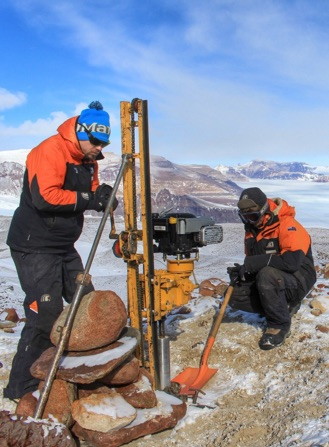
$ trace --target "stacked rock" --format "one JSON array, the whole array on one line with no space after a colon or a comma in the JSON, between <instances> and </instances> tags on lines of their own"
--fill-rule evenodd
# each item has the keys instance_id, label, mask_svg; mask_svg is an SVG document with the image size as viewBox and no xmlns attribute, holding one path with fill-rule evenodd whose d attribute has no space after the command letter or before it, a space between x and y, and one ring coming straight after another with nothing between
<instances>
[{"instance_id":1,"label":"stacked rock","mask_svg":"<svg viewBox=\"0 0 329 447\"><path fill-rule=\"evenodd\" d=\"M140 437L174 427L186 412L186 404L179 399L160 391L154 391L152 378L146 369L141 367L134 353L140 341L139 331L127 326L127 314L124 303L114 291L94 291L82 298L71 332L66 351L63 355L43 414L43 418L53 417L71 429L75 436L88 442L95 447L116 447ZM50 368L57 349L53 347L46 350L31 367L31 374L41 380L38 391L26 394L18 403L16 414L27 417L33 416L44 381ZM63 327L69 306L67 306L53 326L51 341L55 346L59 343L61 326Z\"/></svg>"}]
</instances>

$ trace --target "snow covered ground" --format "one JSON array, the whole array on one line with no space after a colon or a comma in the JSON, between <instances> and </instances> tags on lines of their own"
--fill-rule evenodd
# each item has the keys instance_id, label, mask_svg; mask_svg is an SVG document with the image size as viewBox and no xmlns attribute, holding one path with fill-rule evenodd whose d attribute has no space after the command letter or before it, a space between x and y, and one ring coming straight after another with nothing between
<instances>
[{"instance_id":1,"label":"snow covered ground","mask_svg":"<svg viewBox=\"0 0 329 447\"><path fill-rule=\"evenodd\" d=\"M299 312L293 319L292 333L283 346L268 352L259 350L258 343L264 323L263 319L251 314L229 310L222 324L210 357L209 365L219 370L204 388L205 394L198 399L198 407L189 402L187 415L174 429L131 442L130 447L182 447L188 445L194 447L329 447L329 381L328 377L329 355L329 333L322 332L319 328L329 328L329 280L325 280L320 272L317 284L311 296L305 299ZM167 320L167 330L171 340L171 376L173 377L188 366L197 367L216 310L223 297L201 297L197 288L189 305L191 313L171 315ZM197 282L210 278L217 278L227 281L226 267L243 260L243 226L238 224L224 224L224 239L221 244L202 248L195 268ZM109 227L106 226L91 272L97 290L113 290L126 301L126 276L125 265L122 260L114 257L111 250L112 242L108 240ZM19 316L23 317L22 304L23 296L5 239L11 217L0 217L0 311L8 307L16 307ZM13 333L0 332L0 389L6 384L22 325L18 324ZM322 269L329 260L329 229L312 227L310 230L316 264ZM96 232L99 220L89 217L77 247L85 261ZM327 311L318 316L311 314L310 301L318 298ZM13 404L0 396L1 409L13 410ZM156 261L156 269L165 268L162 259L159 255Z\"/></svg>"}]
</instances>

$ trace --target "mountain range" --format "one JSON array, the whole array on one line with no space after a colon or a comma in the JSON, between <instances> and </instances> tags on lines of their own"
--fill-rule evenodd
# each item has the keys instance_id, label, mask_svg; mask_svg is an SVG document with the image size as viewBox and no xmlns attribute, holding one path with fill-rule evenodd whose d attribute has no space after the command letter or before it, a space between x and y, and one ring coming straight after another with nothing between
<instances>
[{"instance_id":1,"label":"mountain range","mask_svg":"<svg viewBox=\"0 0 329 447\"><path fill-rule=\"evenodd\" d=\"M248 163L231 167L219 165L214 168L232 180L239 181L248 181L248 179L297 180L309 180L317 182L329 182L329 167L325 166L312 166L303 162L280 162L270 161L254 160Z\"/></svg>"},{"instance_id":2,"label":"mountain range","mask_svg":"<svg viewBox=\"0 0 329 447\"><path fill-rule=\"evenodd\" d=\"M248 163L230 167L219 165L214 168L204 165L182 165L174 163L160 156L152 156L150 163L151 172L152 208L153 212L162 212L169 209L181 212L187 212L195 215L212 217L216 222L238 222L236 203L242 189L236 182L246 182L250 179L264 179L305 180L317 182L329 182L329 167L317 167L300 162L290 162L284 163L255 160ZM0 151L0 187L1 195L18 198L21 190L25 161L28 150L21 150L13 151ZM113 184L119 169L121 157L111 152L104 152L105 158L99 162L100 181L106 183ZM122 216L122 185L118 192L119 205L115 215ZM137 179L137 191L139 187Z\"/></svg>"}]
</instances>

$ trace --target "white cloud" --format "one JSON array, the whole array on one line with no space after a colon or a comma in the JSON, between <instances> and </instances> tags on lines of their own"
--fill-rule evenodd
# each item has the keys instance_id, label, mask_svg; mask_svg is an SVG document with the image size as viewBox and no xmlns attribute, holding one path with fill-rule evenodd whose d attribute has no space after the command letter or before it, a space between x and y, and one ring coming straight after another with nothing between
<instances>
[{"instance_id":1,"label":"white cloud","mask_svg":"<svg viewBox=\"0 0 329 447\"><path fill-rule=\"evenodd\" d=\"M88 108L88 104L83 102L79 102L81 103L78 103L75 107L73 114L73 116L77 116L81 114L81 111L87 108Z\"/></svg>"},{"instance_id":2,"label":"white cloud","mask_svg":"<svg viewBox=\"0 0 329 447\"><path fill-rule=\"evenodd\" d=\"M52 112L50 118L42 118L38 119L34 122L29 120L25 121L17 127L13 126L5 126L4 124L0 124L0 135L5 137L12 136L41 136L39 137L49 136L55 133L56 130L59 125L69 117L64 112Z\"/></svg>"},{"instance_id":3,"label":"white cloud","mask_svg":"<svg viewBox=\"0 0 329 447\"><path fill-rule=\"evenodd\" d=\"M165 5L182 20L159 20L156 25L144 17L132 26L130 20L135 2L126 1L106 7L107 15L100 1L91 4L74 1L41 2L30 0L30 15L40 14L48 21L47 34L52 27L56 32L56 39L84 56L94 70L95 82L98 75L103 85L113 83L116 96L124 100L130 92L149 101L150 125L150 138L153 152L179 162L203 161L217 164L223 160L245 161L261 157L307 160L317 152L327 153L329 105L329 28L319 25L323 8L319 0L291 2L280 0L213 0L208 8L198 0L166 0ZM17 128L21 131L39 127L36 123L27 122ZM110 111L112 127L119 124L114 111ZM76 106L75 114L79 114L88 104L81 103ZM40 120L47 129L48 120ZM102 76L98 72L97 67L102 67ZM146 31L139 32L142 23Z\"/></svg>"},{"instance_id":4,"label":"white cloud","mask_svg":"<svg viewBox=\"0 0 329 447\"><path fill-rule=\"evenodd\" d=\"M13 108L21 105L25 103L27 98L25 93L21 92L16 92L14 93L0 87L0 110L4 110Z\"/></svg>"}]
</instances>

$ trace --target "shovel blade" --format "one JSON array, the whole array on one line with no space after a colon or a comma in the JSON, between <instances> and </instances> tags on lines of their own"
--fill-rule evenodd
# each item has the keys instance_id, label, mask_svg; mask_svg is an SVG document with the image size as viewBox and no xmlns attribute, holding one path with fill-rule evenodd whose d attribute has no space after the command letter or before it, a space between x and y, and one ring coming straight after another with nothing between
<instances>
[{"instance_id":1,"label":"shovel blade","mask_svg":"<svg viewBox=\"0 0 329 447\"><path fill-rule=\"evenodd\" d=\"M178 394L188 396L194 396L198 390L200 390L216 373L219 369L209 368L208 366L204 366L200 368L193 368L191 367L187 368L170 381L181 385L180 390Z\"/></svg>"}]
</instances>

